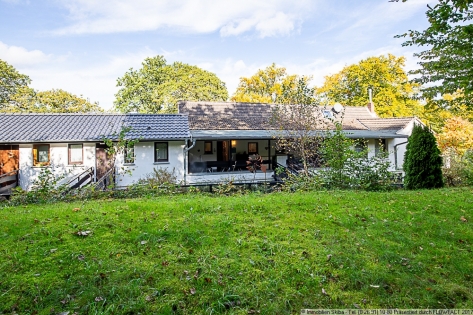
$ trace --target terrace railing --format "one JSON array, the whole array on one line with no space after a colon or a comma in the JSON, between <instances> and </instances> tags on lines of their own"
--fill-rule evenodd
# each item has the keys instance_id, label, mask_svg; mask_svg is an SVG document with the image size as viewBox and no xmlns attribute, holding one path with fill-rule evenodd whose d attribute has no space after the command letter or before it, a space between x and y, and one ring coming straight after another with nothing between
<instances>
[{"instance_id":1,"label":"terrace railing","mask_svg":"<svg viewBox=\"0 0 473 315\"><path fill-rule=\"evenodd\" d=\"M12 189L18 186L19 182L19 175L18 170L17 170L1 175L0 176L0 195L5 196L10 196L11 194Z\"/></svg>"},{"instance_id":2,"label":"terrace railing","mask_svg":"<svg viewBox=\"0 0 473 315\"><path fill-rule=\"evenodd\" d=\"M79 174L74 177L65 185L69 187L67 188L66 192L70 192L72 191L88 185L92 183L93 181L94 175L94 171L93 167L90 167L83 172Z\"/></svg>"},{"instance_id":3,"label":"terrace railing","mask_svg":"<svg viewBox=\"0 0 473 315\"><path fill-rule=\"evenodd\" d=\"M105 173L94 185L95 189L98 190L105 190L114 185L115 183L115 168L112 167L112 168Z\"/></svg>"}]
</instances>

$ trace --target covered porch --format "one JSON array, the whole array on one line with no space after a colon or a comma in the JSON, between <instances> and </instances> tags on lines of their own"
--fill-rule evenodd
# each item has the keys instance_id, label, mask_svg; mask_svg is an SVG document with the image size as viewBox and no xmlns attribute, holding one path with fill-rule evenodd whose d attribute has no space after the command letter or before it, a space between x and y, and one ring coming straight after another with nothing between
<instances>
[{"instance_id":1,"label":"covered porch","mask_svg":"<svg viewBox=\"0 0 473 315\"><path fill-rule=\"evenodd\" d=\"M275 149L275 140L266 138L234 138L204 139L196 140L195 144L188 152L188 157L187 168L190 182L213 181L221 181L230 178L240 181L255 180L271 180L278 163L285 165L287 157L285 153L279 152ZM250 165L247 161L261 157L261 165L264 167L256 167L256 172L252 172L248 167Z\"/></svg>"}]
</instances>

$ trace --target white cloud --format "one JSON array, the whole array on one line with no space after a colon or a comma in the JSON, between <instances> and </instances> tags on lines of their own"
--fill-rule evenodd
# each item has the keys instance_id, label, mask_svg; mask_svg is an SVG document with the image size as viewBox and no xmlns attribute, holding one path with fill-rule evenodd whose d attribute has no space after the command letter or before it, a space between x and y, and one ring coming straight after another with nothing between
<instances>
[{"instance_id":1,"label":"white cloud","mask_svg":"<svg viewBox=\"0 0 473 315\"><path fill-rule=\"evenodd\" d=\"M28 50L22 47L14 46L10 46L0 41L0 59L2 59L13 65L15 67L20 67L29 66L29 67L46 62L50 60L51 56L46 54L39 50Z\"/></svg>"},{"instance_id":2,"label":"white cloud","mask_svg":"<svg viewBox=\"0 0 473 315\"><path fill-rule=\"evenodd\" d=\"M170 29L190 33L206 33L220 31L221 36L232 36L254 31L260 37L287 35L295 31L302 20L309 16L317 2L306 0L291 2L280 0L256 1L251 0L229 1L199 0L165 0L161 1L147 0L111 0L107 1L83 0L64 0L59 3L65 6L69 12L72 25L55 31L56 34L106 33L142 31L162 29Z\"/></svg>"}]
</instances>

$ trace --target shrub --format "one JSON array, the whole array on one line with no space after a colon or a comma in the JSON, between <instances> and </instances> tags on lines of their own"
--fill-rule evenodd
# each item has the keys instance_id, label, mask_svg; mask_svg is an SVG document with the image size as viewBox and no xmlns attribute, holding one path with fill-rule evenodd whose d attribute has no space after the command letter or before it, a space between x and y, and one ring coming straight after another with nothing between
<instances>
[{"instance_id":1,"label":"shrub","mask_svg":"<svg viewBox=\"0 0 473 315\"><path fill-rule=\"evenodd\" d=\"M442 168L443 176L445 184L450 187L459 186L473 186L473 151L468 151L462 156L457 154L453 152L444 155L446 165Z\"/></svg>"},{"instance_id":2,"label":"shrub","mask_svg":"<svg viewBox=\"0 0 473 315\"><path fill-rule=\"evenodd\" d=\"M340 124L337 124L336 129L333 133L328 133L326 140L322 143L323 158L326 164L326 168L319 171L317 175L325 187L331 189L348 189L377 190L385 190L391 188L391 174L389 171L390 164L387 152L380 152L374 156L368 157L368 150L362 140L353 140L348 138L343 132ZM355 148L358 145L366 147L358 152Z\"/></svg>"},{"instance_id":3,"label":"shrub","mask_svg":"<svg viewBox=\"0 0 473 315\"><path fill-rule=\"evenodd\" d=\"M440 151L437 146L436 140L433 134L429 128L425 126L415 125L407 144L404 161L404 165L405 177L404 181L406 189L422 189L439 188L444 186L442 174L442 158L440 155Z\"/></svg>"}]
</instances>

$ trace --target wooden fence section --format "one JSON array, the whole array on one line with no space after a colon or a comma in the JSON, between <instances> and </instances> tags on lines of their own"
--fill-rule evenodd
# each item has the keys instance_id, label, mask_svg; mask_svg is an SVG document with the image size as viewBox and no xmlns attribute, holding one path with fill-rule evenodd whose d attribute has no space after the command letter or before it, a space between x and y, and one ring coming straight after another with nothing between
<instances>
[{"instance_id":1,"label":"wooden fence section","mask_svg":"<svg viewBox=\"0 0 473 315\"><path fill-rule=\"evenodd\" d=\"M19 182L18 171L14 171L1 175L0 176L0 195L3 196L10 196L11 194L12 189L18 186Z\"/></svg>"}]
</instances>

